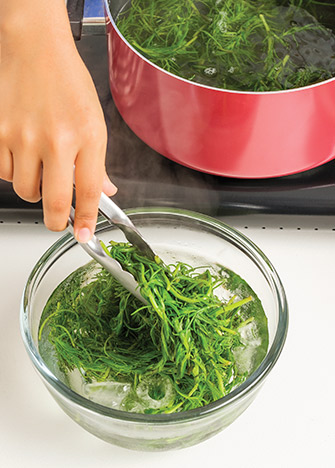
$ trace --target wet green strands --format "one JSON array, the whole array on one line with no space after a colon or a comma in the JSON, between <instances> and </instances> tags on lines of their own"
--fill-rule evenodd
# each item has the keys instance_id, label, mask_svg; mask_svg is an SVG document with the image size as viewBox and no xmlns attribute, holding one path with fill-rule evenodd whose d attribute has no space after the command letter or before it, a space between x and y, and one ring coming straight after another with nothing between
<instances>
[{"instance_id":1,"label":"wet green strands","mask_svg":"<svg viewBox=\"0 0 335 468\"><path fill-rule=\"evenodd\" d=\"M117 24L120 31L130 44L151 61L165 70L189 80L210 86L228 89L250 91L272 91L296 88L323 81L335 76L335 36L329 28L335 28L335 4L330 2L309 0L132 0L131 5L119 14Z\"/></svg>"},{"instance_id":2,"label":"wet green strands","mask_svg":"<svg viewBox=\"0 0 335 468\"><path fill-rule=\"evenodd\" d=\"M47 338L54 350L59 369L66 374L77 368L87 384L112 381L131 385L131 391L122 403L122 409L132 412L143 393L149 394L151 399L158 399L164 404L158 408L150 405L143 410L148 413L168 413L193 409L210 403L226 395L245 380L259 365L266 353L268 345L267 320L260 302L255 293L239 276L224 268L194 267L181 262L167 266L157 258L153 261L146 259L131 244L111 242L107 250L128 271L134 275L140 286L141 293L147 300L149 305L145 306L121 286L107 271L98 269L93 262L75 271L54 291L45 308L40 322L39 335L40 342ZM241 354L246 346L239 332L249 326L257 339L257 347L247 369L240 366L234 354ZM224 300L218 296L221 290L231 291L228 299ZM172 396L163 400L164 390L167 386Z\"/></svg>"}]
</instances>

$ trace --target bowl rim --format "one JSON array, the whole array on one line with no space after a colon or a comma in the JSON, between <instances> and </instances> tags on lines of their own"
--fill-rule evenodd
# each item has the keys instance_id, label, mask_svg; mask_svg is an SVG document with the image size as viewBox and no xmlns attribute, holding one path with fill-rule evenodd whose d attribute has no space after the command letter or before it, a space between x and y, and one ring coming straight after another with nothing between
<instances>
[{"instance_id":1,"label":"bowl rim","mask_svg":"<svg viewBox=\"0 0 335 468\"><path fill-rule=\"evenodd\" d=\"M228 89L211 86L191 81L170 72L160 67L148 59L142 54L134 48L122 34L117 26L110 9L109 0L104 0L104 4L106 15L106 24L110 23L117 34L120 38L129 48L132 52L149 65L161 72L171 77L187 84L206 89L206 90L216 92L233 94L254 95L278 95L311 90L318 87L334 84L335 86L335 76L331 78L306 86L289 89L269 91L251 91Z\"/></svg>"},{"instance_id":2,"label":"bowl rim","mask_svg":"<svg viewBox=\"0 0 335 468\"><path fill-rule=\"evenodd\" d=\"M109 418L131 422L151 424L163 424L174 423L203 418L237 402L247 394L250 394L260 386L279 358L286 339L288 327L288 306L285 292L281 281L275 269L270 261L260 249L246 236L239 231L221 221L206 215L187 210L163 207L148 207L125 210L131 218L139 217L148 216L163 216L167 219L172 218L181 218L194 221L211 227L215 230L219 231L235 245L243 247L243 252L251 258L265 277L274 294L278 307L278 322L272 344L260 365L241 385L225 396L207 405L187 411L167 414L152 414L132 413L107 407L87 399L72 390L57 378L47 367L40 355L30 332L28 319L29 297L40 272L47 271L58 258L77 243L72 234L68 232L58 239L40 258L35 265L28 278L23 291L20 309L20 328L23 341L28 354L34 366L40 375L54 390L73 403L85 409ZM114 227L105 219L99 216L96 232L103 232Z\"/></svg>"}]
</instances>

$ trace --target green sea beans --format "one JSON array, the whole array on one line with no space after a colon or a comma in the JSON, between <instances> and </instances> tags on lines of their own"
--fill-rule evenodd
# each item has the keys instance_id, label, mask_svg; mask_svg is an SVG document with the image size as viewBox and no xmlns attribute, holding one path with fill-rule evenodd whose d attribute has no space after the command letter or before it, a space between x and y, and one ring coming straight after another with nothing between
<instances>
[{"instance_id":1,"label":"green sea beans","mask_svg":"<svg viewBox=\"0 0 335 468\"><path fill-rule=\"evenodd\" d=\"M151 61L165 70L189 80L215 87L237 90L254 91L272 91L296 88L326 80L335 76L335 36L329 28L331 19L335 28L335 4L326 1L303 0L132 0L130 6L120 13L117 19L117 25L121 33L137 50Z\"/></svg>"},{"instance_id":2,"label":"green sea beans","mask_svg":"<svg viewBox=\"0 0 335 468\"><path fill-rule=\"evenodd\" d=\"M42 343L44 338L51 343L60 369L65 374L77 369L86 383L119 382L131 385L132 390L124 399L121 408L127 411L136 411L141 399L138 391L145 382L151 398L158 400L163 398L168 386L171 396L163 407L142 406L142 411L148 413L185 411L208 404L226 395L245 380L261 362L266 354L268 343L267 321L261 303L252 289L237 275L221 266L215 271L209 267L196 268L181 262L166 266L158 257L153 261L143 257L131 244L111 242L107 252L138 280L141 293L149 305L145 305L126 290L104 269L95 270L96 266L92 263L75 271L54 292L47 303L40 322L39 338ZM242 356L247 345L240 331L248 331L257 343L252 356L238 362L237 356ZM228 299L220 298L220 291L230 291Z\"/></svg>"}]
</instances>

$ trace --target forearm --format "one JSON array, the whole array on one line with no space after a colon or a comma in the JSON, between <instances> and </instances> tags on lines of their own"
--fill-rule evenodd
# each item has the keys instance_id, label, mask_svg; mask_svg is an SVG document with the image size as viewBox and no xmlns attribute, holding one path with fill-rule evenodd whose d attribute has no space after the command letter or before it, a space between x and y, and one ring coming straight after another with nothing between
<instances>
[{"instance_id":1,"label":"forearm","mask_svg":"<svg viewBox=\"0 0 335 468\"><path fill-rule=\"evenodd\" d=\"M0 0L0 34L3 58L7 55L15 53L19 50L23 50L28 57L32 53L37 54L40 50L44 50L46 43L54 42L58 42L58 46L65 43L67 46L73 42L66 8L64 0Z\"/></svg>"}]
</instances>

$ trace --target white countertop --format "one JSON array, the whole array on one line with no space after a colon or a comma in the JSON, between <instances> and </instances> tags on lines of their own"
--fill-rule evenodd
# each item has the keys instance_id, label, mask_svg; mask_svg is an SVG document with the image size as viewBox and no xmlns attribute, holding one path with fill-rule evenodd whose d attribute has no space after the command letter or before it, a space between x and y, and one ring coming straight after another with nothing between
<instances>
[{"instance_id":1,"label":"white countertop","mask_svg":"<svg viewBox=\"0 0 335 468\"><path fill-rule=\"evenodd\" d=\"M290 316L289 333L283 352L254 402L231 426L211 439L196 446L177 451L158 453L133 452L110 445L87 433L61 410L45 388L30 362L21 339L19 327L19 305L24 284L32 268L42 253L60 236L56 233L50 233L40 224L0 224L1 297L0 334L0 467L7 468L58 468L115 467L119 468L140 467L207 467L261 468L334 467L335 415L334 393L335 381L335 220L328 218L248 216L223 220L240 229L258 245L270 259L281 277L288 297Z\"/></svg>"}]
</instances>

